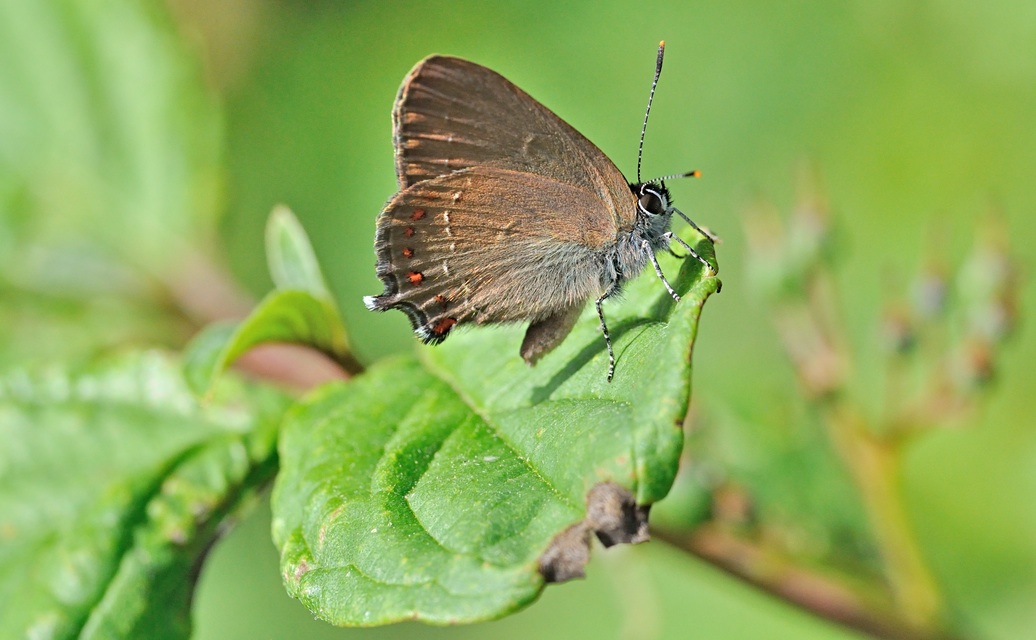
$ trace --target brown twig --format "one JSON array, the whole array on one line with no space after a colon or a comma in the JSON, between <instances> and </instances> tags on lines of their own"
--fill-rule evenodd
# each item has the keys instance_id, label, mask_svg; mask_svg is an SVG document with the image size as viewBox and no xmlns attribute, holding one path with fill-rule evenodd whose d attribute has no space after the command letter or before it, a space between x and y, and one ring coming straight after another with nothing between
<instances>
[{"instance_id":1,"label":"brown twig","mask_svg":"<svg viewBox=\"0 0 1036 640\"><path fill-rule=\"evenodd\" d=\"M687 534L664 529L652 531L653 537L686 551L735 576L783 600L828 620L877 637L895 640L950 640L954 637L926 627L920 627L899 615L897 606L881 590L864 588L843 578L810 570L799 566L776 550L742 539L717 525L706 525Z\"/></svg>"}]
</instances>

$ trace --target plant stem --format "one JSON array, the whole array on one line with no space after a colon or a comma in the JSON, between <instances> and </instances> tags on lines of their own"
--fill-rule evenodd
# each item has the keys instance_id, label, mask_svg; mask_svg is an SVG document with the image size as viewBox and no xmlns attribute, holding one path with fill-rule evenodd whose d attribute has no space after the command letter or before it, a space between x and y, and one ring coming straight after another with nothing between
<instances>
[{"instance_id":1,"label":"plant stem","mask_svg":"<svg viewBox=\"0 0 1036 640\"><path fill-rule=\"evenodd\" d=\"M901 614L897 603L890 601L884 589L870 588L863 582L840 576L835 572L821 572L800 566L777 550L740 538L717 525L705 525L691 532L680 532L654 528L652 536L684 550L709 563L817 616L876 637L900 640L949 640L954 637L935 627L921 628Z\"/></svg>"},{"instance_id":2,"label":"plant stem","mask_svg":"<svg viewBox=\"0 0 1036 640\"><path fill-rule=\"evenodd\" d=\"M938 629L943 621L943 604L936 584L924 560L911 528L901 493L901 447L883 441L869 432L861 417L842 402L836 400L829 405L825 420L829 434L850 470L860 491L895 601L903 618L919 629Z\"/></svg>"},{"instance_id":3,"label":"plant stem","mask_svg":"<svg viewBox=\"0 0 1036 640\"><path fill-rule=\"evenodd\" d=\"M924 560L911 527L901 492L901 478L903 441L896 438L886 438L870 428L865 419L851 402L846 382L851 375L851 356L840 336L844 335L837 318L831 280L817 275L807 286L806 315L814 319L803 331L814 333L813 340L824 348L817 349L812 359L843 363L843 370L834 369L825 394L816 393L824 387L807 389L822 409L823 421L829 436L851 473L860 492L868 519L870 523L894 600L902 618L919 631L936 631L943 624L943 606L937 585Z\"/></svg>"}]
</instances>

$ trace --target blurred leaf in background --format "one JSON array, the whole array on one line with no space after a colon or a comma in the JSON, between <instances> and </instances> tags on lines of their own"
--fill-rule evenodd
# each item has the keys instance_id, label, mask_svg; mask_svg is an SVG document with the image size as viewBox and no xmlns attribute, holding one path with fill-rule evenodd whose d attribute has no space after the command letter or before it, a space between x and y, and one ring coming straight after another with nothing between
<instances>
[{"instance_id":1,"label":"blurred leaf in background","mask_svg":"<svg viewBox=\"0 0 1036 640\"><path fill-rule=\"evenodd\" d=\"M286 404L283 396L224 383L206 406L199 406L185 385L177 361L160 353L130 354L70 371L54 366L36 374L14 369L0 379L0 436L5 444L0 460L5 489L0 494L0 533L5 537L0 559L0 636L186 638L191 628L189 609L200 560L239 510L255 501L257 489L275 473L277 426Z\"/></svg>"},{"instance_id":2,"label":"blurred leaf in background","mask_svg":"<svg viewBox=\"0 0 1036 640\"><path fill-rule=\"evenodd\" d=\"M23 361L83 355L128 342L179 344L189 333L176 301L213 249L219 179L220 118L212 97L199 82L198 65L186 53L162 5L124 1L85 3L72 0L39 2L17 0L0 6L0 295L5 332L0 341L0 357Z\"/></svg>"}]
</instances>

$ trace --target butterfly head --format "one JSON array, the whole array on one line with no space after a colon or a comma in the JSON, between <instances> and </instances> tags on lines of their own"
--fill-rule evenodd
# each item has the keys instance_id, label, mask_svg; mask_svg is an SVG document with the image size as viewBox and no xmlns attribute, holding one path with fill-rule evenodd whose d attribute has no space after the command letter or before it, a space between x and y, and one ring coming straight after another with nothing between
<instances>
[{"instance_id":1,"label":"butterfly head","mask_svg":"<svg viewBox=\"0 0 1036 640\"><path fill-rule=\"evenodd\" d=\"M636 200L636 218L635 227L640 237L648 239L653 246L669 228L672 215L674 211L669 191L660 180L630 185L630 187Z\"/></svg>"},{"instance_id":2,"label":"butterfly head","mask_svg":"<svg viewBox=\"0 0 1036 640\"><path fill-rule=\"evenodd\" d=\"M632 190L637 199L638 218L643 217L649 219L659 216L666 216L671 215L670 195L668 190L661 181L631 185Z\"/></svg>"}]
</instances>

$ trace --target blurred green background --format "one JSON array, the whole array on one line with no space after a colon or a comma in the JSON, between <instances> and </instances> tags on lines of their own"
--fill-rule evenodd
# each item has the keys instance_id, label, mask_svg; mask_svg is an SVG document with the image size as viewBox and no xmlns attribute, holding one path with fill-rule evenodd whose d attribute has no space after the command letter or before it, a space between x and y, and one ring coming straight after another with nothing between
<instances>
[{"instance_id":1,"label":"blurred green background","mask_svg":"<svg viewBox=\"0 0 1036 640\"><path fill-rule=\"evenodd\" d=\"M464 56L503 73L594 141L629 177L635 170L637 142L658 40L667 40L666 61L645 145L645 177L700 168L704 178L670 184L678 207L723 237L718 253L725 290L706 305L695 355L695 397L702 415L755 416L778 424L786 415L792 375L763 311L744 280L743 210L762 194L786 210L792 205L796 167L807 158L820 172L841 231L838 283L849 336L865 356L858 364L863 392L879 382L878 321L887 289L904 294L903 281L932 250L954 263L992 208L1000 213L1025 274L1034 272L1036 258L1036 4L1022 0L979 3L962 0L919 2L736 1L721 3L643 2L337 2L330 0L170 0L153 13L169 13L176 32L198 58L218 109L184 103L176 119L215 119L221 165L202 184L202 198L221 214L213 249L255 296L269 288L262 249L262 227L273 204L289 204L306 227L362 356L369 359L415 348L404 314L369 315L360 298L382 289L374 275L372 243L375 216L394 189L390 111L399 83L414 63L432 52ZM660 543L596 554L587 581L550 588L533 607L504 621L447 630L409 624L373 630L339 630L318 621L283 593L265 507L249 517L215 548L202 574L195 609L197 638L485 637L720 638L836 638L853 636L748 588ZM1036 627L1036 445L1032 392L1036 387L1036 335L1024 326L999 367L995 391L973 425L928 435L909 451L903 488L920 544L965 630L981 638L1027 638ZM764 467L772 452L748 433L737 440L743 464ZM183 328L154 329L166 320L119 308L150 332L175 336ZM803 503L826 490L811 479L786 488ZM1033 306L1033 288L1022 291L1023 318ZM0 126L10 127L8 105L0 99ZM19 199L0 181L0 200ZM108 171L144 171L131 162ZM23 351L4 344L8 358ZM0 238L0 258L11 248Z\"/></svg>"},{"instance_id":2,"label":"blurred green background","mask_svg":"<svg viewBox=\"0 0 1036 640\"><path fill-rule=\"evenodd\" d=\"M792 377L761 309L743 281L742 210L761 193L786 209L792 204L796 167L806 158L819 170L845 239L839 279L850 336L865 353L877 340L883 289L920 265L924 253L934 249L952 262L970 247L971 237L992 207L1003 213L1014 250L1029 273L1036 257L1036 5L1028 2L834 2L810 1L698 3L548 2L222 2L215 6L182 0L174 3L187 33L199 43L226 109L227 190L222 236L234 269L257 294L267 286L260 249L262 221L274 202L288 202L309 230L362 354L371 358L414 347L403 314L368 317L359 298L381 290L372 270L371 240L376 212L394 191L390 111L399 82L414 63L434 51L468 57L504 74L593 140L628 174L635 170L637 140L657 42L665 38L668 52L645 147L645 175L701 168L704 178L672 184L678 205L724 238L718 251L725 288L706 308L695 356L695 396L703 411L779 414ZM731 583L708 567L654 544L597 558L586 583L550 588L540 603L512 619L467 629L393 628L358 633L326 629L278 593L273 554L259 515L218 547L204 575L197 611L200 637L364 636L563 637L837 637L842 633ZM1002 364L997 391L973 426L924 438L909 454L904 490L923 549L969 630L979 637L1018 638L1036 628L1036 440L1032 414L1036 338L1024 330ZM857 364L865 380L877 375L878 354ZM1032 309L1031 287L1024 289L1022 309Z\"/></svg>"}]
</instances>

